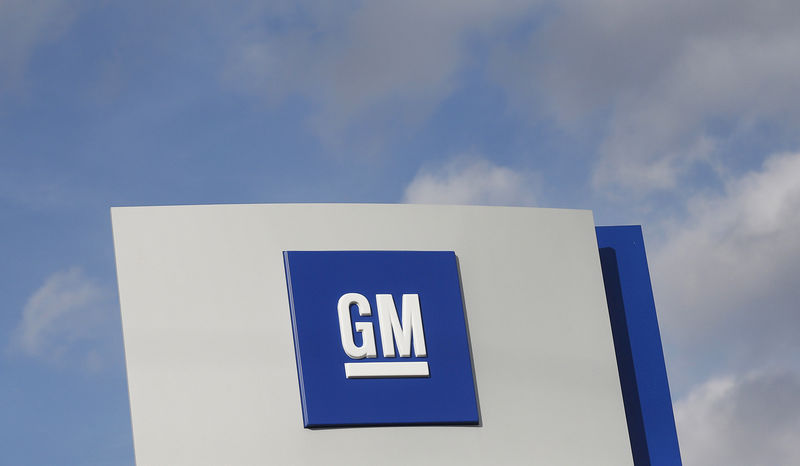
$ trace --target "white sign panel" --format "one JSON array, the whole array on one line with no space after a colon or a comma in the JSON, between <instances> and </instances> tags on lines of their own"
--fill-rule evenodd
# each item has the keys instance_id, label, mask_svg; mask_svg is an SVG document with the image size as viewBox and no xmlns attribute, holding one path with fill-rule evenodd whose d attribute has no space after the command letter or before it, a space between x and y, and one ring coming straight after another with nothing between
<instances>
[{"instance_id":1,"label":"white sign panel","mask_svg":"<svg viewBox=\"0 0 800 466\"><path fill-rule=\"evenodd\" d=\"M452 464L633 465L592 218L590 211L495 207L305 204L112 208L112 214L136 457L138 465L354 464Z\"/></svg>"}]
</instances>

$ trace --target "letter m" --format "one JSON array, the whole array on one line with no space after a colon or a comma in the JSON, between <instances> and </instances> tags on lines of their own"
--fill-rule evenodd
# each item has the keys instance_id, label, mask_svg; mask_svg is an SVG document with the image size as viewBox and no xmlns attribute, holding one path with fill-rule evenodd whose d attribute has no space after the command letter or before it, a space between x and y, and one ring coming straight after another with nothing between
<instances>
[{"instance_id":1,"label":"letter m","mask_svg":"<svg viewBox=\"0 0 800 466\"><path fill-rule=\"evenodd\" d=\"M393 299L392 294L377 294L376 297L382 347L384 357L395 357L395 340L400 357L410 357L412 340L414 345L414 352L416 357L426 357L427 355L418 294L402 294L402 325Z\"/></svg>"}]
</instances>

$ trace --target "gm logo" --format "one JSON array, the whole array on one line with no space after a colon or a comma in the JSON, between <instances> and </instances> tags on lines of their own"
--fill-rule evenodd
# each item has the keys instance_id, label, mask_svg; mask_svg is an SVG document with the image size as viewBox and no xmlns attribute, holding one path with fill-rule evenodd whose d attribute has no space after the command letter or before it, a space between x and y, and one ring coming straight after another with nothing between
<instances>
[{"instance_id":1,"label":"gm logo","mask_svg":"<svg viewBox=\"0 0 800 466\"><path fill-rule=\"evenodd\" d=\"M395 358L395 342L400 358L411 358L411 343L414 342L414 352L416 357L426 357L427 355L418 294L402 294L403 318L401 323L391 294L377 294L376 298L379 320L383 354L384 358ZM356 322L354 329L362 334L362 346L355 345L350 315L352 305L357 307L359 316L371 316L370 303L363 295L356 293L347 293L340 298L337 305L342 346L346 354L352 359L377 358L377 353L372 322ZM346 378L397 377L429 377L429 368L427 362L369 362L365 363L344 363Z\"/></svg>"},{"instance_id":2,"label":"gm logo","mask_svg":"<svg viewBox=\"0 0 800 466\"><path fill-rule=\"evenodd\" d=\"M284 251L284 259L292 321L304 423L305 427L434 424L478 424L478 414L472 365L456 254L452 251Z\"/></svg>"}]
</instances>

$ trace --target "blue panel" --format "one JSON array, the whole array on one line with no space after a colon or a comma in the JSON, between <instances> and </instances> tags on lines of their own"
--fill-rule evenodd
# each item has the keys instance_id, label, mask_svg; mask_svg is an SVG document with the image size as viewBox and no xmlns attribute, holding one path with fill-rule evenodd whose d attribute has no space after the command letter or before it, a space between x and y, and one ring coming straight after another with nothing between
<instances>
[{"instance_id":1,"label":"blue panel","mask_svg":"<svg viewBox=\"0 0 800 466\"><path fill-rule=\"evenodd\" d=\"M670 466L681 465L681 461L664 359L641 228L637 226L596 227L602 269L620 378L635 466Z\"/></svg>"},{"instance_id":2,"label":"blue panel","mask_svg":"<svg viewBox=\"0 0 800 466\"><path fill-rule=\"evenodd\" d=\"M456 255L452 252L380 251L286 251L284 255L305 427L372 425L439 424L478 424L478 413L473 374ZM403 305L403 294L418 295L423 335L412 334L412 340L424 338L427 351L422 357L414 351L408 357L401 357L398 344L395 357L388 357L383 352L376 298L377 294L391 294L400 322L407 310ZM347 335L359 347L365 345L366 333L357 331L355 326L371 324L377 355L361 359L353 358L346 353L342 339L337 302L347 293L358 293L368 300L371 315L360 315L358 305L350 305ZM429 376L398 377L346 378L345 363L361 368L377 362L384 363L397 362L427 364Z\"/></svg>"}]
</instances>

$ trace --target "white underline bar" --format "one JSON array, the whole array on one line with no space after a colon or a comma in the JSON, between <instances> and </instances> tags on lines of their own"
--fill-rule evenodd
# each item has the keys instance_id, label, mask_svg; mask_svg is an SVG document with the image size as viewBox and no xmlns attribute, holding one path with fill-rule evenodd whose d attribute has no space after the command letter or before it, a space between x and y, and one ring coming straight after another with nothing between
<instances>
[{"instance_id":1,"label":"white underline bar","mask_svg":"<svg viewBox=\"0 0 800 466\"><path fill-rule=\"evenodd\" d=\"M423 361L418 361L414 362L370 362L344 363L346 378L376 378L409 377L429 377L429 367L427 362Z\"/></svg>"}]
</instances>

